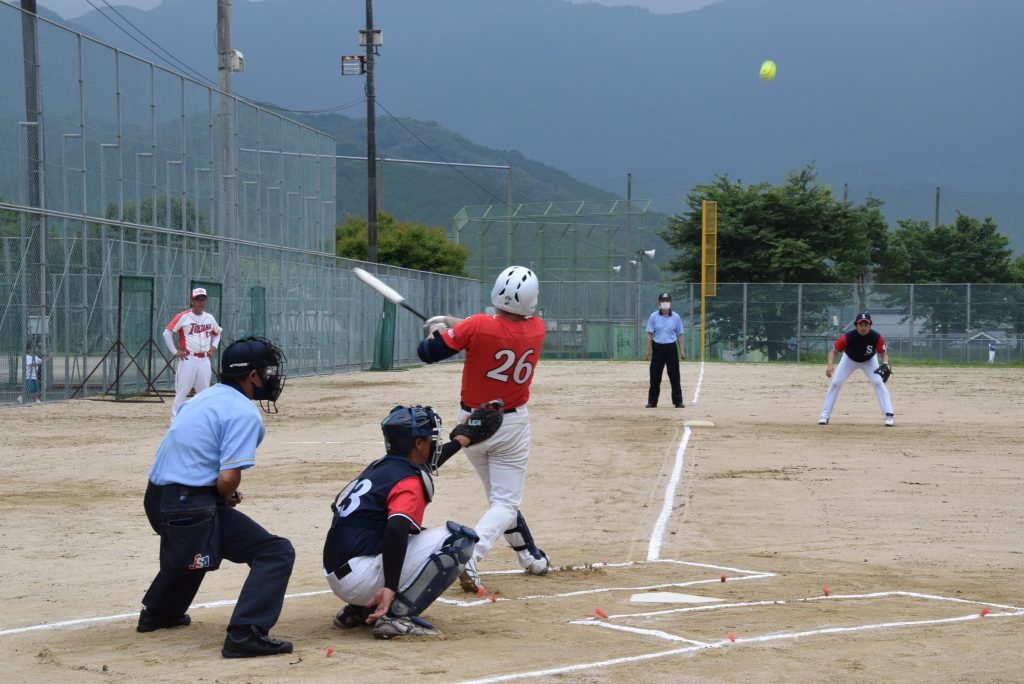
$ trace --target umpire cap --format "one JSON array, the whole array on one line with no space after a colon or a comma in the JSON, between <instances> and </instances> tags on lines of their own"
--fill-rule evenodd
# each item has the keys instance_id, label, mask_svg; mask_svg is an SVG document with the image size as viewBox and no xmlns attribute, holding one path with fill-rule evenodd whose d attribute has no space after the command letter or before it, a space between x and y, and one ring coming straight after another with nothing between
<instances>
[{"instance_id":1,"label":"umpire cap","mask_svg":"<svg viewBox=\"0 0 1024 684\"><path fill-rule=\"evenodd\" d=\"M658 301L672 301L672 298L669 292L662 292L658 297Z\"/></svg>"},{"instance_id":2,"label":"umpire cap","mask_svg":"<svg viewBox=\"0 0 1024 684\"><path fill-rule=\"evenodd\" d=\"M282 351L265 338L259 337L249 337L232 342L221 355L221 377L240 378L244 377L253 370L271 367L275 367L279 374L286 359Z\"/></svg>"}]
</instances>

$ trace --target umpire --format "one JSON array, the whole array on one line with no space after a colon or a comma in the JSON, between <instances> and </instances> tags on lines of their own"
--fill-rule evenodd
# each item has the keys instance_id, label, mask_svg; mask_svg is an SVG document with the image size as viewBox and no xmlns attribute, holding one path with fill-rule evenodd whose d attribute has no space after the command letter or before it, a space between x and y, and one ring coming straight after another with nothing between
<instances>
[{"instance_id":1,"label":"umpire","mask_svg":"<svg viewBox=\"0 0 1024 684\"><path fill-rule=\"evenodd\" d=\"M684 408L680 378L679 360L686 358L683 349L683 326L680 316L671 310L672 298L668 292L663 292L658 296L659 308L650 315L647 326L647 338L645 358L650 361L650 384L646 408L656 408L659 398L663 369L667 369L671 390L672 402L675 408Z\"/></svg>"},{"instance_id":2,"label":"umpire","mask_svg":"<svg viewBox=\"0 0 1024 684\"><path fill-rule=\"evenodd\" d=\"M136 631L145 632L191 624L187 611L207 572L218 569L221 559L251 566L227 629L222 656L233 658L292 653L291 642L270 637L268 631L278 620L296 555L288 539L273 535L235 508L244 498L238 489L242 470L255 465L255 450L266 434L262 418L252 399L274 404L283 389L285 355L267 339L250 337L232 343L222 354L221 382L184 404L160 444L149 477L143 505L151 527L160 535L160 569L144 598Z\"/></svg>"}]
</instances>

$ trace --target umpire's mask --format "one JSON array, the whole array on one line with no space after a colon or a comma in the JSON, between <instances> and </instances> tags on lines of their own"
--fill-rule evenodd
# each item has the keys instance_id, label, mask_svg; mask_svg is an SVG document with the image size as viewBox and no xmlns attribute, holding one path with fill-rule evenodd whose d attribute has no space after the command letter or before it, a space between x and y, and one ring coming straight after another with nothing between
<instances>
[{"instance_id":1,"label":"umpire's mask","mask_svg":"<svg viewBox=\"0 0 1024 684\"><path fill-rule=\"evenodd\" d=\"M253 370L260 371L261 383L259 387L253 387L253 400L257 400L266 413L277 413L276 402L282 393L286 378L285 371L286 358L282 350L265 338L259 337L248 337L231 343L223 353L221 359L221 376L229 380L237 381L246 376Z\"/></svg>"}]
</instances>

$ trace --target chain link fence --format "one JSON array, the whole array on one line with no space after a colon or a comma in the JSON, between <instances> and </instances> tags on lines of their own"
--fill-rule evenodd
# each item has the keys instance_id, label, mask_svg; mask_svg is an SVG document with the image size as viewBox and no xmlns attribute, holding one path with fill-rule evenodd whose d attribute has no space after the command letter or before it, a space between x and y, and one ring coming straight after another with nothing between
<instances>
[{"instance_id":1,"label":"chain link fence","mask_svg":"<svg viewBox=\"0 0 1024 684\"><path fill-rule=\"evenodd\" d=\"M25 358L29 349L44 359L41 395L44 400L113 392L118 396L171 388L173 382L160 332L172 316L188 306L190 288L200 283L218 295L210 299L228 341L250 334L266 335L286 350L291 374L325 373L371 366L383 300L350 276L351 262L334 257L336 140L321 132L0 2L0 7L0 148L0 403L24 398ZM460 302L479 302L479 282L387 267L368 266L422 310L456 311ZM408 315L395 317L395 364L413 362L421 324Z\"/></svg>"},{"instance_id":2,"label":"chain link fence","mask_svg":"<svg viewBox=\"0 0 1024 684\"><path fill-rule=\"evenodd\" d=\"M1024 364L1024 284L954 284L902 285L718 283L718 296L706 299L705 358L710 360L807 362L823 360L836 337L852 328L853 317L862 310L872 313L873 328L884 336L894 359L901 363L988 363L993 349L995 364ZM673 310L683 318L687 356L700 358L700 288L698 284L633 283L617 281L564 282L542 281L539 314L546 319L549 329L545 352L548 357L642 359L647 317L656 309L658 293L669 290L673 297Z\"/></svg>"}]
</instances>

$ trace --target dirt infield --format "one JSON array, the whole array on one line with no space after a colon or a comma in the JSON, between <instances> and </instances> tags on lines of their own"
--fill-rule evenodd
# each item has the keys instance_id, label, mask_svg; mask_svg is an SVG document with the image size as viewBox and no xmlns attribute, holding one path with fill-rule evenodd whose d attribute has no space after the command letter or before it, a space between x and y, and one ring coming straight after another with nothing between
<instances>
[{"instance_id":1,"label":"dirt infield","mask_svg":"<svg viewBox=\"0 0 1024 684\"><path fill-rule=\"evenodd\" d=\"M378 422L395 403L432 403L449 422L454 417L461 365L288 380L277 416L267 416L268 436L243 480L244 510L267 528L292 539L298 555L283 615L273 634L295 641L294 655L233 662L219 656L225 626L247 568L227 564L204 582L187 628L138 635L134 629L140 599L157 568L158 543L141 510L147 470L170 417L170 404L78 401L0 410L3 429L0 544L0 639L6 681L236 681L261 682L502 681L511 675L533 673L524 679L582 682L685 681L1021 681L1024 671L1024 448L1024 371L999 369L897 368L891 383L898 425L885 429L870 385L857 373L847 382L828 427L815 424L827 382L819 366L712 364L684 363L685 409L646 409L646 363L542 362L530 406L534 440L524 511L539 542L557 566L579 566L543 577L523 576L506 548L497 548L481 566L490 595L477 600L453 587L426 614L446 635L446 641L380 642L364 629L341 631L330 624L341 604L328 592L319 563L333 495L382 449ZM456 457L441 472L426 524L452 519L472 526L485 506L480 484L465 458ZM634 595L673 592L678 602L639 603ZM712 421L715 427L683 427L687 420Z\"/></svg>"}]
</instances>

